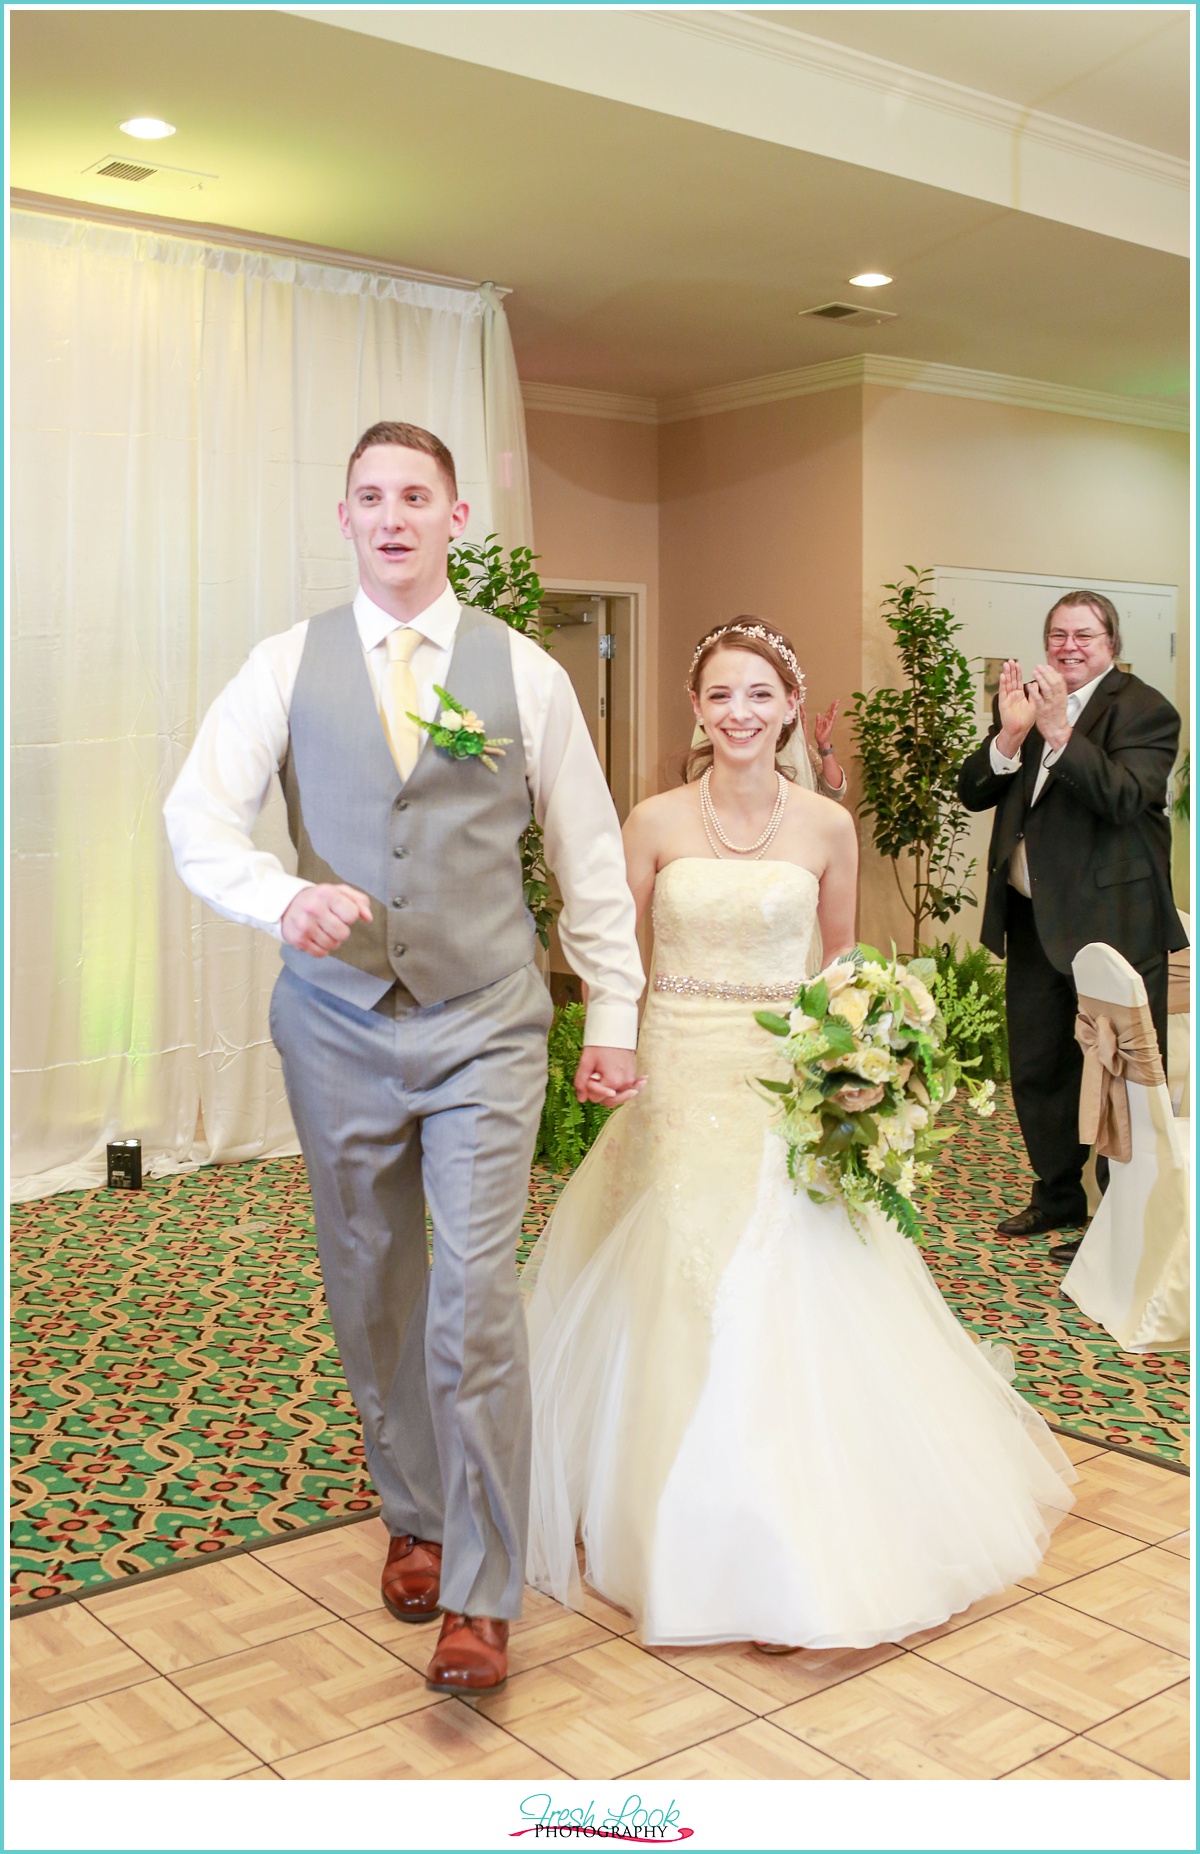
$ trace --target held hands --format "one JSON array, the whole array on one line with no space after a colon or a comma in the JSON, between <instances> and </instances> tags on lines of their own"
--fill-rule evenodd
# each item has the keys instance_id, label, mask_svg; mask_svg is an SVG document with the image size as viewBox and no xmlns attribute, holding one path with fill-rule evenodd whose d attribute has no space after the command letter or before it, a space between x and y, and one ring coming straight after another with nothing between
<instances>
[{"instance_id":1,"label":"held hands","mask_svg":"<svg viewBox=\"0 0 1200 1854\"><path fill-rule=\"evenodd\" d=\"M347 940L354 924L360 919L370 922L372 918L369 899L363 892L344 884L314 884L305 888L297 894L282 916L281 930L284 941L298 950L316 957L325 957Z\"/></svg>"},{"instance_id":2,"label":"held hands","mask_svg":"<svg viewBox=\"0 0 1200 1854\"><path fill-rule=\"evenodd\" d=\"M579 1103L591 1102L613 1108L632 1099L641 1091L647 1078L636 1076L636 1051L602 1046L585 1046L573 1082Z\"/></svg>"}]
</instances>

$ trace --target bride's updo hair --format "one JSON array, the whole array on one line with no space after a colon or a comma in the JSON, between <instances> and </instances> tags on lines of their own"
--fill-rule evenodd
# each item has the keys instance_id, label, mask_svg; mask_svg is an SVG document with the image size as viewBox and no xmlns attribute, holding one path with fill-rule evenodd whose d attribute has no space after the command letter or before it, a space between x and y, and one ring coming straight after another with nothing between
<instances>
[{"instance_id":1,"label":"bride's updo hair","mask_svg":"<svg viewBox=\"0 0 1200 1854\"><path fill-rule=\"evenodd\" d=\"M805 700L805 681L794 649L789 640L752 614L742 614L729 623L715 627L701 637L694 651L686 685L689 692L698 695L703 669L718 649L737 649L759 656L774 670L788 691L798 696L798 708ZM688 751L684 765L685 783L699 778L712 763L712 744L706 738ZM781 730L776 749L777 756L789 742L798 725L798 712ZM796 776L788 755L779 769L790 779Z\"/></svg>"}]
</instances>

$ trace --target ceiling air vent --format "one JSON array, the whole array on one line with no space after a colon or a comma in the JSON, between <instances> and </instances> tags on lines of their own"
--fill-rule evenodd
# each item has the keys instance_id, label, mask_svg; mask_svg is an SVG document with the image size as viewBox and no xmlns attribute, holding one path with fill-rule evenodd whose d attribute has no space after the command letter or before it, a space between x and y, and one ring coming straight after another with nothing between
<instances>
[{"instance_id":1,"label":"ceiling air vent","mask_svg":"<svg viewBox=\"0 0 1200 1854\"><path fill-rule=\"evenodd\" d=\"M132 182L145 181L157 171L152 167L119 160L113 160L95 170L100 176Z\"/></svg>"},{"instance_id":2,"label":"ceiling air vent","mask_svg":"<svg viewBox=\"0 0 1200 1854\"><path fill-rule=\"evenodd\" d=\"M798 312L800 319L811 318L846 324L878 324L897 318L897 312L891 312L871 306L834 301L820 305Z\"/></svg>"},{"instance_id":3,"label":"ceiling air vent","mask_svg":"<svg viewBox=\"0 0 1200 1854\"><path fill-rule=\"evenodd\" d=\"M214 185L218 179L216 175L157 163L137 162L109 152L81 171L92 179L103 179L116 182L137 184L147 192L190 190L204 190Z\"/></svg>"}]
</instances>

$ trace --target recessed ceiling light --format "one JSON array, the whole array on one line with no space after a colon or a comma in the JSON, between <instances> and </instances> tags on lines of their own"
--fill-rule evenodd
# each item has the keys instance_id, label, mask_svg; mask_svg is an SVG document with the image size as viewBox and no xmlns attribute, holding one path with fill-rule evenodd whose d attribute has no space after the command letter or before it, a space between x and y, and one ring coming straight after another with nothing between
<instances>
[{"instance_id":1,"label":"recessed ceiling light","mask_svg":"<svg viewBox=\"0 0 1200 1854\"><path fill-rule=\"evenodd\" d=\"M138 117L127 120L119 125L123 132L135 138L149 140L161 139L173 135L176 131L175 126L161 119L150 117Z\"/></svg>"},{"instance_id":2,"label":"recessed ceiling light","mask_svg":"<svg viewBox=\"0 0 1200 1854\"><path fill-rule=\"evenodd\" d=\"M848 280L851 285L862 288L875 288L890 284L893 280L890 276L879 272L865 272L852 277Z\"/></svg>"}]
</instances>

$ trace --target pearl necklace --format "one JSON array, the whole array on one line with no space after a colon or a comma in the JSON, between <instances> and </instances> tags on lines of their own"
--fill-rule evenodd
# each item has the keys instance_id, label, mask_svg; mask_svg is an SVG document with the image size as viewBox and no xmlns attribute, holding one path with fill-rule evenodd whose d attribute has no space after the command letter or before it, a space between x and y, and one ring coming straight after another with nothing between
<instances>
[{"instance_id":1,"label":"pearl necklace","mask_svg":"<svg viewBox=\"0 0 1200 1854\"><path fill-rule=\"evenodd\" d=\"M733 843L722 829L710 792L711 767L702 776L700 783L702 819L706 836L714 855L721 858L718 842L728 851L736 855L753 856L755 860L760 860L778 832L782 821L787 798L788 782L784 776L777 772L778 789L775 805L768 823L758 839L750 845L742 846Z\"/></svg>"}]
</instances>

